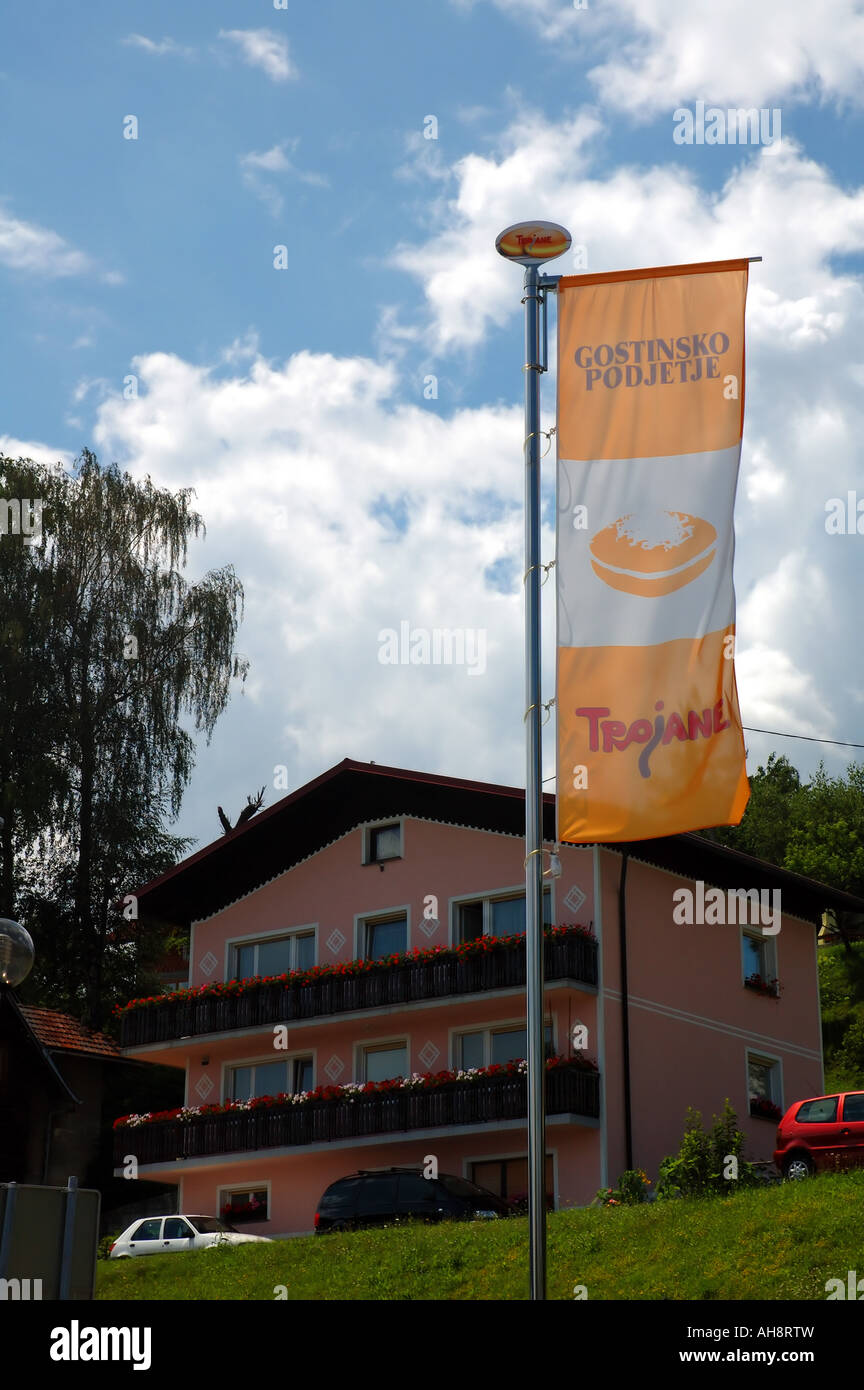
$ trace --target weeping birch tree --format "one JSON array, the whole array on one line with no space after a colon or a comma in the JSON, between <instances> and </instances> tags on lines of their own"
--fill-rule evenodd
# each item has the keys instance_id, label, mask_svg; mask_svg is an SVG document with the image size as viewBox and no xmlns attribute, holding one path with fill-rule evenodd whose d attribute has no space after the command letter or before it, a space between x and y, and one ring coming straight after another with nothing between
<instances>
[{"instance_id":1,"label":"weeping birch tree","mask_svg":"<svg viewBox=\"0 0 864 1390\"><path fill-rule=\"evenodd\" d=\"M43 499L40 540L27 546L28 555L0 554L5 642L19 653L10 666L17 700L0 712L1 743L29 728L31 769L18 767L0 790L9 820L9 862L3 845L3 902L27 907L53 949L34 972L37 987L99 1028L130 958L117 943L117 902L145 878L168 867L189 844L168 833L167 824L177 813L195 761L196 734L208 740L230 696L231 681L245 679L247 665L233 650L243 605L243 588L230 564L191 582L184 576L190 540L205 535L203 519L192 507L192 490L171 491L102 464L85 450L70 473L24 461L0 460L3 494L20 496L24 484ZM53 993L44 969L54 967Z\"/></svg>"}]
</instances>

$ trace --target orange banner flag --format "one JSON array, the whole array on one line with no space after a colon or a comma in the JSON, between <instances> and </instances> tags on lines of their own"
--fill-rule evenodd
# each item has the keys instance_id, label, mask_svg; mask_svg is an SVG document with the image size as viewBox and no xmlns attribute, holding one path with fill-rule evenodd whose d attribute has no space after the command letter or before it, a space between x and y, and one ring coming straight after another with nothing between
<instances>
[{"instance_id":1,"label":"orange banner flag","mask_svg":"<svg viewBox=\"0 0 864 1390\"><path fill-rule=\"evenodd\" d=\"M734 667L733 513L740 455L744 401L744 316L749 264L744 260L562 278L558 285L557 586L558 839L574 843L639 840L740 821L750 797Z\"/></svg>"}]
</instances>

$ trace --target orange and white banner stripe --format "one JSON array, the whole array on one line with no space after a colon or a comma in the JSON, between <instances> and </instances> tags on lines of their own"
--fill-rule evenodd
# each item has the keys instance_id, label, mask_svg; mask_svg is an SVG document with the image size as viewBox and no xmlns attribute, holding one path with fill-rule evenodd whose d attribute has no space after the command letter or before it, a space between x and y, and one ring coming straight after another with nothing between
<instances>
[{"instance_id":1,"label":"orange and white banner stripe","mask_svg":"<svg viewBox=\"0 0 864 1390\"><path fill-rule=\"evenodd\" d=\"M733 513L740 454L744 401L744 317L749 264L741 260L562 278L558 288L558 413L557 588L558 838L572 843L632 841L740 821L750 797L734 669Z\"/></svg>"}]
</instances>

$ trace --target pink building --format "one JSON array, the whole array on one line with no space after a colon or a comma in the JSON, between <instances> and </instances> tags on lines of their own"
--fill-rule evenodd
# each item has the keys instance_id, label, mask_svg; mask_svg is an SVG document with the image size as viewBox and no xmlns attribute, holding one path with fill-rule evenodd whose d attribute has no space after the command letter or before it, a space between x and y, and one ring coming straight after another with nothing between
<instances>
[{"instance_id":1,"label":"pink building","mask_svg":"<svg viewBox=\"0 0 864 1390\"><path fill-rule=\"evenodd\" d=\"M525 1079L506 1064L525 1055L525 943L495 943L524 931L524 791L346 760L139 890L139 914L190 927L189 987L208 989L191 999L180 993L123 1013L121 1039L127 1055L185 1070L187 1113L117 1128L117 1173L135 1156L139 1178L178 1182L178 1210L214 1214L231 1208L233 1225L272 1236L311 1231L318 1199L331 1182L356 1170L422 1163L434 1154L439 1168L513 1198L527 1189ZM631 1166L655 1175L660 1159L678 1148L688 1104L710 1119L729 1097L748 1136L751 1158L770 1159L777 1113L797 1097L821 1093L823 1081L816 955L820 916L827 907L861 911L858 900L692 834L613 847L560 847L561 877L548 879L546 967L548 1191L556 1207L585 1204ZM335 1089L415 1075L413 1084L368 1092ZM445 1070L471 1073L431 1087L419 1077ZM373 963L400 952L433 951L385 967ZM216 991L218 983L269 977L268 983ZM554 840L554 801L545 810L548 842ZM321 1087L328 1092L297 1104L289 1097ZM316 969L302 984L277 977ZM254 1097L282 1095L280 1103L248 1104Z\"/></svg>"}]
</instances>

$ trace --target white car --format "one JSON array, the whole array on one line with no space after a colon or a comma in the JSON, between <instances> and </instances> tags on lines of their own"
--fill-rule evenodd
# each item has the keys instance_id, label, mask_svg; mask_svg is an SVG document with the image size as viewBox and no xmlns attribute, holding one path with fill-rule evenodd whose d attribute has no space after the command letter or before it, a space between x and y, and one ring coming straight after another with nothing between
<instances>
[{"instance_id":1,"label":"white car","mask_svg":"<svg viewBox=\"0 0 864 1390\"><path fill-rule=\"evenodd\" d=\"M216 1247L225 1244L234 1245L256 1242L271 1243L270 1238L239 1233L223 1221L209 1216L195 1215L148 1216L133 1222L111 1245L108 1257L115 1259Z\"/></svg>"}]
</instances>

